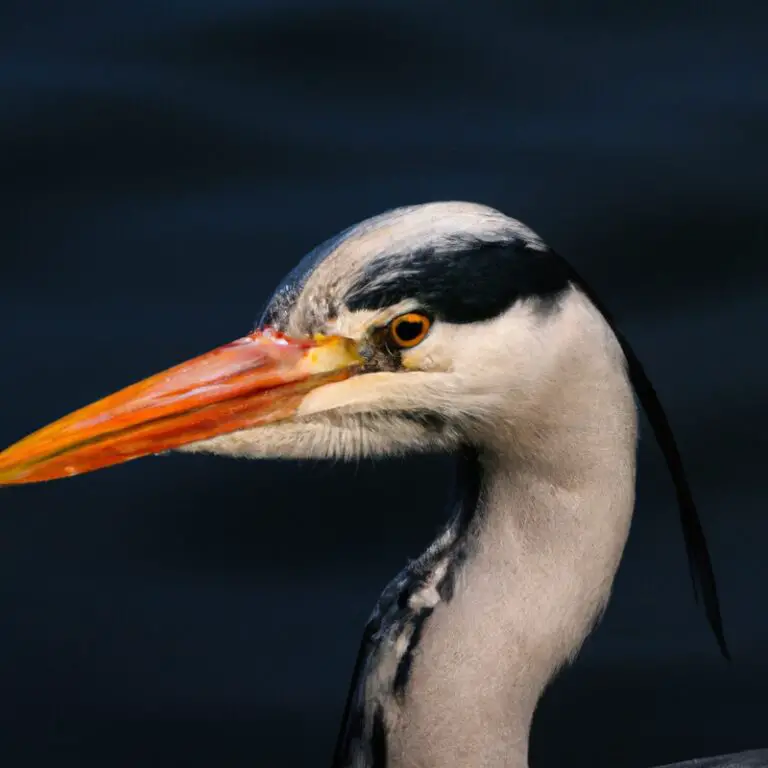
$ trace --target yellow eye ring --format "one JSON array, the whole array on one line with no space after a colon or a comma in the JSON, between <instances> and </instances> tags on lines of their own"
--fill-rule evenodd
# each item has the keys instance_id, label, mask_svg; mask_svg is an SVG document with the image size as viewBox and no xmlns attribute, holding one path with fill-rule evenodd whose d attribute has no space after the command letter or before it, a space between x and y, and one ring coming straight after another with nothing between
<instances>
[{"instance_id":1,"label":"yellow eye ring","mask_svg":"<svg viewBox=\"0 0 768 768\"><path fill-rule=\"evenodd\" d=\"M396 317L389 325L389 335L392 341L400 348L411 348L416 346L425 338L429 331L431 326L431 322L429 318L422 314L418 313L409 313Z\"/></svg>"}]
</instances>

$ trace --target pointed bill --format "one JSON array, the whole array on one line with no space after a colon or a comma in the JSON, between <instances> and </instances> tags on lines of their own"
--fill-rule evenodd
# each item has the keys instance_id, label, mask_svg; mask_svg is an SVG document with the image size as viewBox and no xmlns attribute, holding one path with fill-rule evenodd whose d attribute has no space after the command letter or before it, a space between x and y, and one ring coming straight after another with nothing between
<instances>
[{"instance_id":1,"label":"pointed bill","mask_svg":"<svg viewBox=\"0 0 768 768\"><path fill-rule=\"evenodd\" d=\"M31 483L80 474L182 446L216 436L289 418L295 413L306 393L324 384L348 378L358 370L361 361L353 341L340 337L318 337L314 339L293 339L271 330L256 332L144 380L85 407L41 429L0 453L0 485Z\"/></svg>"}]
</instances>

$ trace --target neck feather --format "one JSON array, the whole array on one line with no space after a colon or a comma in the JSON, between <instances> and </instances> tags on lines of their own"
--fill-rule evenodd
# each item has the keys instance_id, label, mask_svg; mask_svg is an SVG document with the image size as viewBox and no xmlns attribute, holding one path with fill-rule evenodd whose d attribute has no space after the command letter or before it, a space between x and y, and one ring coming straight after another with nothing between
<instances>
[{"instance_id":1,"label":"neck feather","mask_svg":"<svg viewBox=\"0 0 768 768\"><path fill-rule=\"evenodd\" d=\"M465 487L463 501L451 527L462 544L452 549L462 556L452 564L450 597L436 606L421 637L400 717L388 718L390 765L463 766L467 768L526 767L530 724L543 689L559 668L575 655L607 603L629 529L634 502L636 415L631 389L622 365L617 365L613 347L602 357L592 355L587 368L571 378L567 392L557 392L558 409L552 410L531 435L518 435L504 446L496 442L460 458Z\"/></svg>"}]
</instances>

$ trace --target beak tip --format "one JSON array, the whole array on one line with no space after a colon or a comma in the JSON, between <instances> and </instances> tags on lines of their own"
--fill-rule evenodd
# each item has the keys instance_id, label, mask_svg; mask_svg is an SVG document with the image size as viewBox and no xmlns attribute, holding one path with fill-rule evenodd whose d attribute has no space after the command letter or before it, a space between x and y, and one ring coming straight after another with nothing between
<instances>
[{"instance_id":1,"label":"beak tip","mask_svg":"<svg viewBox=\"0 0 768 768\"><path fill-rule=\"evenodd\" d=\"M17 484L21 477L20 473L17 471L5 471L0 473L0 487L8 486L10 485Z\"/></svg>"}]
</instances>

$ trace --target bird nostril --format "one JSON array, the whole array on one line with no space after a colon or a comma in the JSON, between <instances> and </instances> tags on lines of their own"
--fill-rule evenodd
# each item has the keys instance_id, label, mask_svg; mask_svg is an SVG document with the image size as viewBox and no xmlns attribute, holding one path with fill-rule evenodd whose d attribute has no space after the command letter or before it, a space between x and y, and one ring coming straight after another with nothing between
<instances>
[{"instance_id":1,"label":"bird nostril","mask_svg":"<svg viewBox=\"0 0 768 768\"><path fill-rule=\"evenodd\" d=\"M377 348L370 338L366 338L359 343L357 348L358 354L364 359L364 366L367 366L373 362L377 352Z\"/></svg>"}]
</instances>

